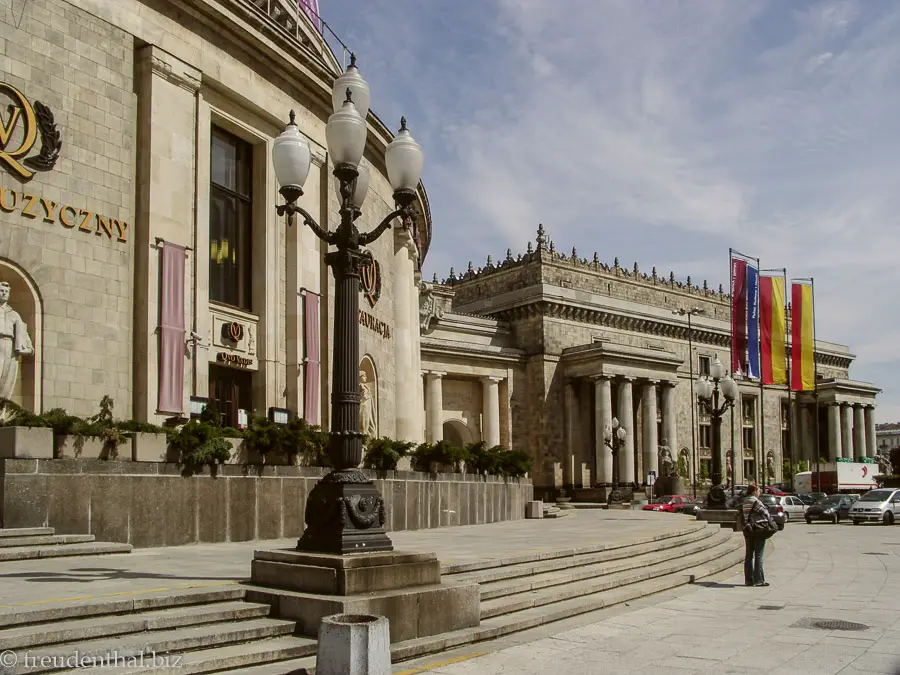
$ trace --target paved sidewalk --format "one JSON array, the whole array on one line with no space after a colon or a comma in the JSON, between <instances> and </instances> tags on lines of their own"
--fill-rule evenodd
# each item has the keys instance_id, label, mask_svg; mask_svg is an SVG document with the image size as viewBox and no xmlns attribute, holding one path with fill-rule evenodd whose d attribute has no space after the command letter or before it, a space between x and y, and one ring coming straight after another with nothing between
<instances>
[{"instance_id":1,"label":"paved sidewalk","mask_svg":"<svg viewBox=\"0 0 900 675\"><path fill-rule=\"evenodd\" d=\"M791 523L771 540L765 564L769 588L744 588L742 574L706 582L636 603L640 608L623 608L581 620L585 624L571 629L559 624L515 637L511 646L491 642L397 666L394 673L427 673L437 675L506 675L666 673L670 675L710 674L714 675L900 675L900 527ZM799 627L810 619L835 619L865 624L865 631L844 631Z\"/></svg>"},{"instance_id":2,"label":"paved sidewalk","mask_svg":"<svg viewBox=\"0 0 900 675\"><path fill-rule=\"evenodd\" d=\"M0 608L65 600L201 586L214 586L239 582L248 578L254 549L295 548L297 539L211 544L133 550L131 554L0 562ZM396 550L435 551L443 565L608 543L623 542L691 526L692 519L685 516L634 511L613 511L583 510L563 519L545 519L390 533Z\"/></svg>"}]
</instances>

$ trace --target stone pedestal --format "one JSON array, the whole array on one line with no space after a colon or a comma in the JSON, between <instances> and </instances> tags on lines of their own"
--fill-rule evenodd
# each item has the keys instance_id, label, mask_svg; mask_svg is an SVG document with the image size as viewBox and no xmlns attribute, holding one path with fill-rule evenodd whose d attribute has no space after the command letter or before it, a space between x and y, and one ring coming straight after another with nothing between
<instances>
[{"instance_id":1,"label":"stone pedestal","mask_svg":"<svg viewBox=\"0 0 900 675\"><path fill-rule=\"evenodd\" d=\"M319 481L310 493L306 506L306 528L298 543L298 551L325 551L337 555L366 552L391 551L393 546L384 529L385 513L383 498L372 482L347 482L329 481L330 476L341 476L333 473Z\"/></svg>"},{"instance_id":2,"label":"stone pedestal","mask_svg":"<svg viewBox=\"0 0 900 675\"><path fill-rule=\"evenodd\" d=\"M667 495L681 495L685 493L685 488L684 481L681 477L675 476L660 476L654 484L655 497L661 497Z\"/></svg>"},{"instance_id":3,"label":"stone pedestal","mask_svg":"<svg viewBox=\"0 0 900 675\"><path fill-rule=\"evenodd\" d=\"M301 635L315 636L324 617L336 614L372 615L383 616L389 620L391 642L398 642L478 626L480 619L478 583L441 582L440 564L434 553L385 552L344 555L310 553L289 550L256 550L251 570L251 586L245 595L249 601L271 604L275 617L296 621Z\"/></svg>"},{"instance_id":4,"label":"stone pedestal","mask_svg":"<svg viewBox=\"0 0 900 675\"><path fill-rule=\"evenodd\" d=\"M53 430L49 428L14 427L0 427L0 458L19 459L49 459L53 458L54 443Z\"/></svg>"},{"instance_id":5,"label":"stone pedestal","mask_svg":"<svg viewBox=\"0 0 900 675\"><path fill-rule=\"evenodd\" d=\"M719 524L722 527L728 528L737 531L739 520L739 511L732 509L717 509L713 510L707 509L700 509L696 517L698 521L702 521Z\"/></svg>"},{"instance_id":6,"label":"stone pedestal","mask_svg":"<svg viewBox=\"0 0 900 675\"><path fill-rule=\"evenodd\" d=\"M543 502L539 501L530 501L526 503L525 519L538 519L543 518Z\"/></svg>"}]
</instances>

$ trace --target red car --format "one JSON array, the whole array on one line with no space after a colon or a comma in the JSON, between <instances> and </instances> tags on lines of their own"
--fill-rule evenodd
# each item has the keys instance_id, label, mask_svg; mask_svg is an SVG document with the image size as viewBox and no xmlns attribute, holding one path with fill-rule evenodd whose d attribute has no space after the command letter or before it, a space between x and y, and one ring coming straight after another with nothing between
<instances>
[{"instance_id":1,"label":"red car","mask_svg":"<svg viewBox=\"0 0 900 675\"><path fill-rule=\"evenodd\" d=\"M693 503L693 499L689 496L677 495L668 495L661 498L657 501L643 506L641 510L652 511L660 511L672 513L678 507L687 504Z\"/></svg>"},{"instance_id":2,"label":"red car","mask_svg":"<svg viewBox=\"0 0 900 675\"><path fill-rule=\"evenodd\" d=\"M775 487L771 486L765 486L762 490L764 494L769 494L775 496L786 496L789 494Z\"/></svg>"}]
</instances>

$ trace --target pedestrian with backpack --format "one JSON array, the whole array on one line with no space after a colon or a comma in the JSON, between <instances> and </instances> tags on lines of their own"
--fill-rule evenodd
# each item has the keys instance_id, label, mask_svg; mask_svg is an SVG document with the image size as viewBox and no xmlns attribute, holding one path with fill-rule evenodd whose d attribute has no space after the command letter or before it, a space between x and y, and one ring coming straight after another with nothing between
<instances>
[{"instance_id":1,"label":"pedestrian with backpack","mask_svg":"<svg viewBox=\"0 0 900 675\"><path fill-rule=\"evenodd\" d=\"M741 505L741 522L745 540L745 557L744 566L745 586L770 586L765 580L763 564L764 553L766 540L772 536L777 530L777 526L765 505L758 499L759 491L758 485L752 484L747 487L746 495Z\"/></svg>"}]
</instances>

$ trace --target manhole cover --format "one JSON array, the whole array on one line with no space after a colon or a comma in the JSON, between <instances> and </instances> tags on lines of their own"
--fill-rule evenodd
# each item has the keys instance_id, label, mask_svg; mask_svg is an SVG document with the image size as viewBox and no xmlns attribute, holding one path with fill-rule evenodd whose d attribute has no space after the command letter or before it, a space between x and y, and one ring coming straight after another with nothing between
<instances>
[{"instance_id":1,"label":"manhole cover","mask_svg":"<svg viewBox=\"0 0 900 675\"><path fill-rule=\"evenodd\" d=\"M763 610L780 610L784 608L784 606L768 605L764 605L762 606L758 606L758 608L756 609Z\"/></svg>"},{"instance_id":2,"label":"manhole cover","mask_svg":"<svg viewBox=\"0 0 900 675\"><path fill-rule=\"evenodd\" d=\"M869 629L868 625L841 620L811 618L804 618L790 626L792 627L833 631L863 631Z\"/></svg>"}]
</instances>

